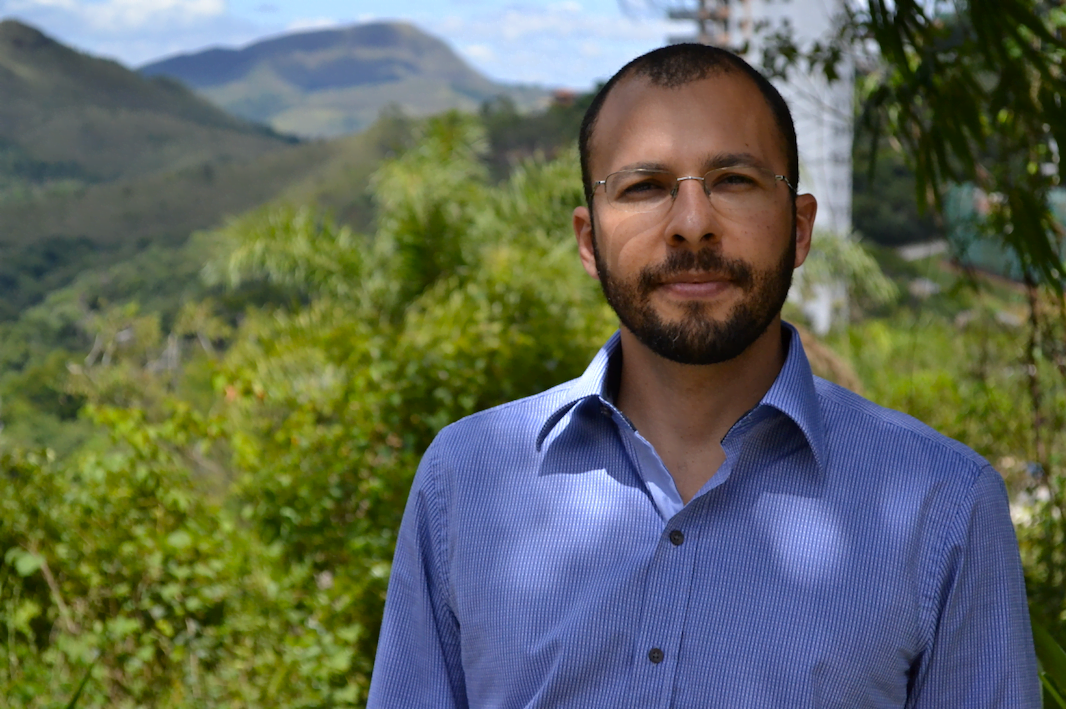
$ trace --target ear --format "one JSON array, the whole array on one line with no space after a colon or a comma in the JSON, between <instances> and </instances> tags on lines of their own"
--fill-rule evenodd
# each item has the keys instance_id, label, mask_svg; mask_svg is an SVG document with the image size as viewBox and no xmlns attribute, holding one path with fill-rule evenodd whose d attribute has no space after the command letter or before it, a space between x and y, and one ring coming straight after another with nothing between
<instances>
[{"instance_id":1,"label":"ear","mask_svg":"<svg viewBox=\"0 0 1066 709\"><path fill-rule=\"evenodd\" d=\"M817 209L817 200L812 194L803 194L796 197L796 256L794 268L801 266L808 255L811 245L811 240Z\"/></svg>"},{"instance_id":2,"label":"ear","mask_svg":"<svg viewBox=\"0 0 1066 709\"><path fill-rule=\"evenodd\" d=\"M589 275L598 280L598 273L595 260L595 253L593 245L593 226L591 214L587 206L576 207L573 213L573 227L578 246L579 254L584 268Z\"/></svg>"}]
</instances>

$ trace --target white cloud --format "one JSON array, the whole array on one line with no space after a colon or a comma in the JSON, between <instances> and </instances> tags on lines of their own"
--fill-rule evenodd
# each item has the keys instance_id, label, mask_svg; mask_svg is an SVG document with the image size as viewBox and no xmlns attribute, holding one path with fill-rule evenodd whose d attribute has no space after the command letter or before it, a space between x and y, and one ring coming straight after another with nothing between
<instances>
[{"instance_id":1,"label":"white cloud","mask_svg":"<svg viewBox=\"0 0 1066 709\"><path fill-rule=\"evenodd\" d=\"M97 30L112 32L158 26L164 23L179 22L185 24L223 15L226 11L226 0L105 0L92 2L84 0L14 0L6 4L6 10L14 14L33 16L39 12L53 16L54 20L68 19Z\"/></svg>"},{"instance_id":2,"label":"white cloud","mask_svg":"<svg viewBox=\"0 0 1066 709\"><path fill-rule=\"evenodd\" d=\"M72 10L78 7L76 0L14 0L5 4L2 9L6 12L16 12L31 11L37 8L58 8Z\"/></svg>"},{"instance_id":3,"label":"white cloud","mask_svg":"<svg viewBox=\"0 0 1066 709\"><path fill-rule=\"evenodd\" d=\"M498 80L588 89L598 80L607 78L633 57L664 44L668 36L686 33L690 29L683 24L650 17L641 18L587 11L577 2L565 1L536 7L512 5L472 17L453 15L442 18L411 18L419 25L451 42L466 59L480 71Z\"/></svg>"},{"instance_id":4,"label":"white cloud","mask_svg":"<svg viewBox=\"0 0 1066 709\"><path fill-rule=\"evenodd\" d=\"M462 53L466 56L470 58L485 62L497 60L496 53L492 48L485 44L471 44L461 48Z\"/></svg>"},{"instance_id":5,"label":"white cloud","mask_svg":"<svg viewBox=\"0 0 1066 709\"><path fill-rule=\"evenodd\" d=\"M337 27L340 24L337 19L326 17L311 17L309 18L298 18L290 22L286 25L285 32L291 32L304 31Z\"/></svg>"},{"instance_id":6,"label":"white cloud","mask_svg":"<svg viewBox=\"0 0 1066 709\"><path fill-rule=\"evenodd\" d=\"M584 8L577 2L568 1L564 2L550 4L546 7L549 11L574 14L582 12Z\"/></svg>"},{"instance_id":7,"label":"white cloud","mask_svg":"<svg viewBox=\"0 0 1066 709\"><path fill-rule=\"evenodd\" d=\"M170 55L217 46L239 45L282 30L281 25L235 17L228 12L226 0L6 0L0 0L0 14L17 19L40 29L60 42L91 54L115 59L129 66L135 66Z\"/></svg>"},{"instance_id":8,"label":"white cloud","mask_svg":"<svg viewBox=\"0 0 1066 709\"><path fill-rule=\"evenodd\" d=\"M603 48L599 44L594 41L584 41L586 42L581 42L578 48L579 53L583 56L592 58L602 56L603 52Z\"/></svg>"}]
</instances>

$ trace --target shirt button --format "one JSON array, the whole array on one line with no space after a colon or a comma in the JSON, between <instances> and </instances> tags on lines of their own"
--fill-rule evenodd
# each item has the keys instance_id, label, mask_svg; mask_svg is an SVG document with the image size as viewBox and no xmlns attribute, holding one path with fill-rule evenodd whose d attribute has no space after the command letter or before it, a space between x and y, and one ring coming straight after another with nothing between
<instances>
[{"instance_id":1,"label":"shirt button","mask_svg":"<svg viewBox=\"0 0 1066 709\"><path fill-rule=\"evenodd\" d=\"M675 529L669 533L669 538L673 545L680 546L684 541L684 535L682 531Z\"/></svg>"},{"instance_id":2,"label":"shirt button","mask_svg":"<svg viewBox=\"0 0 1066 709\"><path fill-rule=\"evenodd\" d=\"M648 654L648 658L652 663L657 664L663 661L664 657L664 653L661 649L657 648L652 648Z\"/></svg>"},{"instance_id":3,"label":"shirt button","mask_svg":"<svg viewBox=\"0 0 1066 709\"><path fill-rule=\"evenodd\" d=\"M610 407L606 403L601 403L600 412L603 416L607 417L611 417L613 413Z\"/></svg>"}]
</instances>

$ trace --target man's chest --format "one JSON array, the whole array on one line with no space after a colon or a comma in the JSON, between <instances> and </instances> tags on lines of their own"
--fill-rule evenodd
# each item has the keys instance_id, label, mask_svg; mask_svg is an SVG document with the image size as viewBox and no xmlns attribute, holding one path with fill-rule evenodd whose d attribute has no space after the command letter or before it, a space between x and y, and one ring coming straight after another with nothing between
<instances>
[{"instance_id":1,"label":"man's chest","mask_svg":"<svg viewBox=\"0 0 1066 709\"><path fill-rule=\"evenodd\" d=\"M804 487L761 489L745 486L742 478L698 500L664 523L635 475L625 474L623 460L609 460L603 468L556 475L531 476L511 491L522 504L479 504L458 511L449 540L449 576L471 706L796 707L903 706L909 668L918 648L919 596L914 546L905 538L886 533L869 516L844 509Z\"/></svg>"}]
</instances>

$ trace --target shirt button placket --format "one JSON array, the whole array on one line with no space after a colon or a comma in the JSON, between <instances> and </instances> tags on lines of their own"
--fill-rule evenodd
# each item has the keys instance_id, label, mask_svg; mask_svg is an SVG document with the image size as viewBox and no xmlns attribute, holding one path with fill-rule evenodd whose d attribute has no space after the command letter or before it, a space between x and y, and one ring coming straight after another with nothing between
<instances>
[{"instance_id":1,"label":"shirt button placket","mask_svg":"<svg viewBox=\"0 0 1066 709\"><path fill-rule=\"evenodd\" d=\"M634 674L633 709L645 709L670 706L672 702L671 690L675 683L683 626L691 592L691 581L696 550L693 544L695 539L677 527L663 531L647 577L644 603L645 615L642 619L642 631L638 641L643 647L644 661Z\"/></svg>"}]
</instances>

